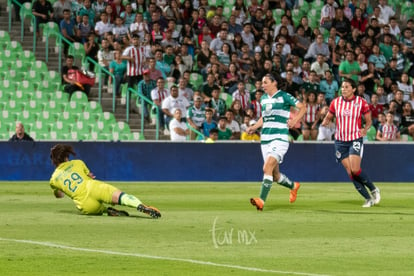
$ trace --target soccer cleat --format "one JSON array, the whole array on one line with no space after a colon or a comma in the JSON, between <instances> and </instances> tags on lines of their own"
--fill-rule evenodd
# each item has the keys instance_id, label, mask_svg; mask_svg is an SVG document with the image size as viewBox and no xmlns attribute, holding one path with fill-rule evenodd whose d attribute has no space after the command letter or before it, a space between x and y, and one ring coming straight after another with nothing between
<instances>
[{"instance_id":1,"label":"soccer cleat","mask_svg":"<svg viewBox=\"0 0 414 276\"><path fill-rule=\"evenodd\" d=\"M264 206L264 201L260 198L251 198L250 201L252 205L256 207L258 211L262 211Z\"/></svg>"},{"instance_id":2,"label":"soccer cleat","mask_svg":"<svg viewBox=\"0 0 414 276\"><path fill-rule=\"evenodd\" d=\"M362 206L364 208L368 208L373 206L374 204L374 199L370 198L369 200L368 198Z\"/></svg>"},{"instance_id":3,"label":"soccer cleat","mask_svg":"<svg viewBox=\"0 0 414 276\"><path fill-rule=\"evenodd\" d=\"M157 218L161 217L161 213L160 212L157 208L149 206L143 205L145 204L140 204L137 208L137 210L146 214L152 217L153 218Z\"/></svg>"},{"instance_id":4,"label":"soccer cleat","mask_svg":"<svg viewBox=\"0 0 414 276\"><path fill-rule=\"evenodd\" d=\"M109 207L108 206L107 211L108 216L129 216L128 212L121 210L117 210L113 208Z\"/></svg>"},{"instance_id":5,"label":"soccer cleat","mask_svg":"<svg viewBox=\"0 0 414 276\"><path fill-rule=\"evenodd\" d=\"M375 205L379 204L381 199L380 190L377 188L371 192L373 198L374 204Z\"/></svg>"},{"instance_id":6,"label":"soccer cleat","mask_svg":"<svg viewBox=\"0 0 414 276\"><path fill-rule=\"evenodd\" d=\"M298 189L300 188L300 183L298 182L294 182L294 187L290 192L289 202L292 203L294 203L296 201Z\"/></svg>"}]
</instances>

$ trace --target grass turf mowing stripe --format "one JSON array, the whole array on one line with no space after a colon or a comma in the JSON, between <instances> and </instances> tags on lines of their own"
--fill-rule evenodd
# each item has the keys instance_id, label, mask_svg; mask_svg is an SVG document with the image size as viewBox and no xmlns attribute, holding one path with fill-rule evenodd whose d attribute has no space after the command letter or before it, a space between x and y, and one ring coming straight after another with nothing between
<instances>
[{"instance_id":1,"label":"grass turf mowing stripe","mask_svg":"<svg viewBox=\"0 0 414 276\"><path fill-rule=\"evenodd\" d=\"M325 274L318 274L299 272L295 272L272 270L258 268L227 264L222 264L211 262L188 259L169 257L147 255L143 254L135 253L129 253L106 250L93 249L68 246L58 244L49 242L44 242L29 240L23 240L3 238L0 237L0 241L30 244L62 249L77 251L89 252L105 254L114 255L136 257L140 258L155 259L170 261L183 262L207 266L211 266L236 269L248 271L270 273L274 273L291 275L314 276L330 276Z\"/></svg>"}]
</instances>

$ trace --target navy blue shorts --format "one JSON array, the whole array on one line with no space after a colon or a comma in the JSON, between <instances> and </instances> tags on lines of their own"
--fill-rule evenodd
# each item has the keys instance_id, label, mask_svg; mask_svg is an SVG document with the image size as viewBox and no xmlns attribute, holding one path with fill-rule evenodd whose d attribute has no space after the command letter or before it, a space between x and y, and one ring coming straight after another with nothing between
<instances>
[{"instance_id":1,"label":"navy blue shorts","mask_svg":"<svg viewBox=\"0 0 414 276\"><path fill-rule=\"evenodd\" d=\"M335 140L335 153L337 162L339 163L350 155L357 155L361 157L362 159L363 151L363 138L359 138L359 139L351 141L341 141Z\"/></svg>"}]
</instances>

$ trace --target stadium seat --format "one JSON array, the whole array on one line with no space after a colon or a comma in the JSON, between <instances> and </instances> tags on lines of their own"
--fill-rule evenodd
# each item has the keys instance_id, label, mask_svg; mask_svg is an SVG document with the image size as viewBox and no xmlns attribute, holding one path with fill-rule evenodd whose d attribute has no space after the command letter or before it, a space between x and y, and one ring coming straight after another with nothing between
<instances>
[{"instance_id":1,"label":"stadium seat","mask_svg":"<svg viewBox=\"0 0 414 276\"><path fill-rule=\"evenodd\" d=\"M82 64L86 55L85 50L83 44L82 44L78 42L74 42L73 44L69 46L68 54L73 56L76 60L76 58L80 58Z\"/></svg>"},{"instance_id":2,"label":"stadium seat","mask_svg":"<svg viewBox=\"0 0 414 276\"><path fill-rule=\"evenodd\" d=\"M22 52L23 52L23 48L20 42L16 41L11 41L6 44L6 50L8 50L12 52L17 56L18 55Z\"/></svg>"},{"instance_id":3,"label":"stadium seat","mask_svg":"<svg viewBox=\"0 0 414 276\"><path fill-rule=\"evenodd\" d=\"M16 70L14 71L19 72L24 73L21 75L25 75L28 70L30 69L31 65L29 62L27 62L17 59L19 60L16 60L12 63L11 64L10 69L12 70Z\"/></svg>"},{"instance_id":4,"label":"stadium seat","mask_svg":"<svg viewBox=\"0 0 414 276\"><path fill-rule=\"evenodd\" d=\"M42 76L41 74L34 70L28 70L24 75L24 80L26 80L32 83L38 87L39 87L42 81Z\"/></svg>"},{"instance_id":5,"label":"stadium seat","mask_svg":"<svg viewBox=\"0 0 414 276\"><path fill-rule=\"evenodd\" d=\"M368 131L367 133L367 137L368 141L375 141L376 139L376 132L377 132L374 126L371 126Z\"/></svg>"},{"instance_id":6,"label":"stadium seat","mask_svg":"<svg viewBox=\"0 0 414 276\"><path fill-rule=\"evenodd\" d=\"M76 91L71 95L70 100L70 101L74 101L80 103L82 103L86 105L88 101L88 97L84 92L80 91Z\"/></svg>"},{"instance_id":7,"label":"stadium seat","mask_svg":"<svg viewBox=\"0 0 414 276\"><path fill-rule=\"evenodd\" d=\"M17 88L18 89L23 92L23 93L28 94L27 92L32 93L30 92L36 91L34 84L34 83L31 82L27 80L22 80L22 81L18 83Z\"/></svg>"},{"instance_id":8,"label":"stadium seat","mask_svg":"<svg viewBox=\"0 0 414 276\"><path fill-rule=\"evenodd\" d=\"M204 80L202 75L198 73L192 73L190 74L189 83L193 86L193 90L198 90L203 84Z\"/></svg>"},{"instance_id":9,"label":"stadium seat","mask_svg":"<svg viewBox=\"0 0 414 276\"><path fill-rule=\"evenodd\" d=\"M3 51L0 51L0 60L9 64L10 65L17 60L17 53L11 50L7 49Z\"/></svg>"},{"instance_id":10,"label":"stadium seat","mask_svg":"<svg viewBox=\"0 0 414 276\"><path fill-rule=\"evenodd\" d=\"M323 7L325 4L323 0L313 0L315 1L311 2L311 6L313 10L314 9L321 11Z\"/></svg>"},{"instance_id":11,"label":"stadium seat","mask_svg":"<svg viewBox=\"0 0 414 276\"><path fill-rule=\"evenodd\" d=\"M1 57L1 53L0 55L0 74L4 74L5 73L10 69L11 63L12 62L2 60ZM4 75L1 75L1 80L3 80L4 79Z\"/></svg>"},{"instance_id":12,"label":"stadium seat","mask_svg":"<svg viewBox=\"0 0 414 276\"><path fill-rule=\"evenodd\" d=\"M85 107L85 111L92 113L99 113L99 114L103 112L102 109L102 107L100 103L95 101L89 101Z\"/></svg>"},{"instance_id":13,"label":"stadium seat","mask_svg":"<svg viewBox=\"0 0 414 276\"><path fill-rule=\"evenodd\" d=\"M4 50L6 46L10 41L10 36L8 32L3 30L0 30L0 50Z\"/></svg>"},{"instance_id":14,"label":"stadium seat","mask_svg":"<svg viewBox=\"0 0 414 276\"><path fill-rule=\"evenodd\" d=\"M61 82L61 74L59 72L52 70L44 72L43 73L43 79L48 81L49 82L60 84Z\"/></svg>"},{"instance_id":15,"label":"stadium seat","mask_svg":"<svg viewBox=\"0 0 414 276\"><path fill-rule=\"evenodd\" d=\"M31 68L29 69L37 71L39 73L43 74L48 71L48 68L46 63L42 61L38 60L37 60L33 62L32 61Z\"/></svg>"},{"instance_id":16,"label":"stadium seat","mask_svg":"<svg viewBox=\"0 0 414 276\"><path fill-rule=\"evenodd\" d=\"M26 63L31 64L36 61L36 60L35 56L33 52L29 50L25 50L17 54L19 60Z\"/></svg>"},{"instance_id":17,"label":"stadium seat","mask_svg":"<svg viewBox=\"0 0 414 276\"><path fill-rule=\"evenodd\" d=\"M0 90L2 90L4 92L14 92L16 88L15 83L10 81L7 79L6 79L0 82Z\"/></svg>"},{"instance_id":18,"label":"stadium seat","mask_svg":"<svg viewBox=\"0 0 414 276\"><path fill-rule=\"evenodd\" d=\"M86 103L74 101L69 101L65 106L65 111L72 113L79 113L77 114L83 113L84 109L85 109Z\"/></svg>"},{"instance_id":19,"label":"stadium seat","mask_svg":"<svg viewBox=\"0 0 414 276\"><path fill-rule=\"evenodd\" d=\"M279 23L280 25L282 15L286 14L284 13L286 12L282 9L275 9L273 10L272 11L273 17L278 25Z\"/></svg>"}]
</instances>

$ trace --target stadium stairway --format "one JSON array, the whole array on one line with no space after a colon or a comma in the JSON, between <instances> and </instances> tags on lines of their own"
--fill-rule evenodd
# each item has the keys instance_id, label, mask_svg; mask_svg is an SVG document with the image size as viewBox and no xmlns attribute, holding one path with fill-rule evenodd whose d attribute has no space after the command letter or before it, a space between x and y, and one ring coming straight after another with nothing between
<instances>
[{"instance_id":1,"label":"stadium stairway","mask_svg":"<svg viewBox=\"0 0 414 276\"><path fill-rule=\"evenodd\" d=\"M24 50L28 50L33 51L33 34L30 29L30 23L27 18L25 22L23 42L21 39L21 24L15 20L14 11L12 13L12 24L10 33L10 39L20 42ZM55 51L53 38L49 46L48 70L52 70L59 71L59 55ZM0 29L3 30L8 31L8 23L7 0L0 0ZM125 103L121 103L121 99L117 97L114 115L117 121L124 122L126 121L126 108ZM112 112L112 104L113 94L108 93L106 89L102 89L101 103L103 111L107 111ZM141 132L141 115L134 113L130 113L128 123L132 132ZM41 37L37 39L35 55L37 60L46 61L45 44ZM156 131L155 126L145 123L144 138L146 140L155 140L156 136ZM96 84L91 90L89 97L89 101L99 101L98 92L98 85ZM163 140L169 140L169 136L165 136L161 132L158 139ZM65 64L63 60L61 64ZM77 62L76 65L81 66Z\"/></svg>"}]
</instances>

